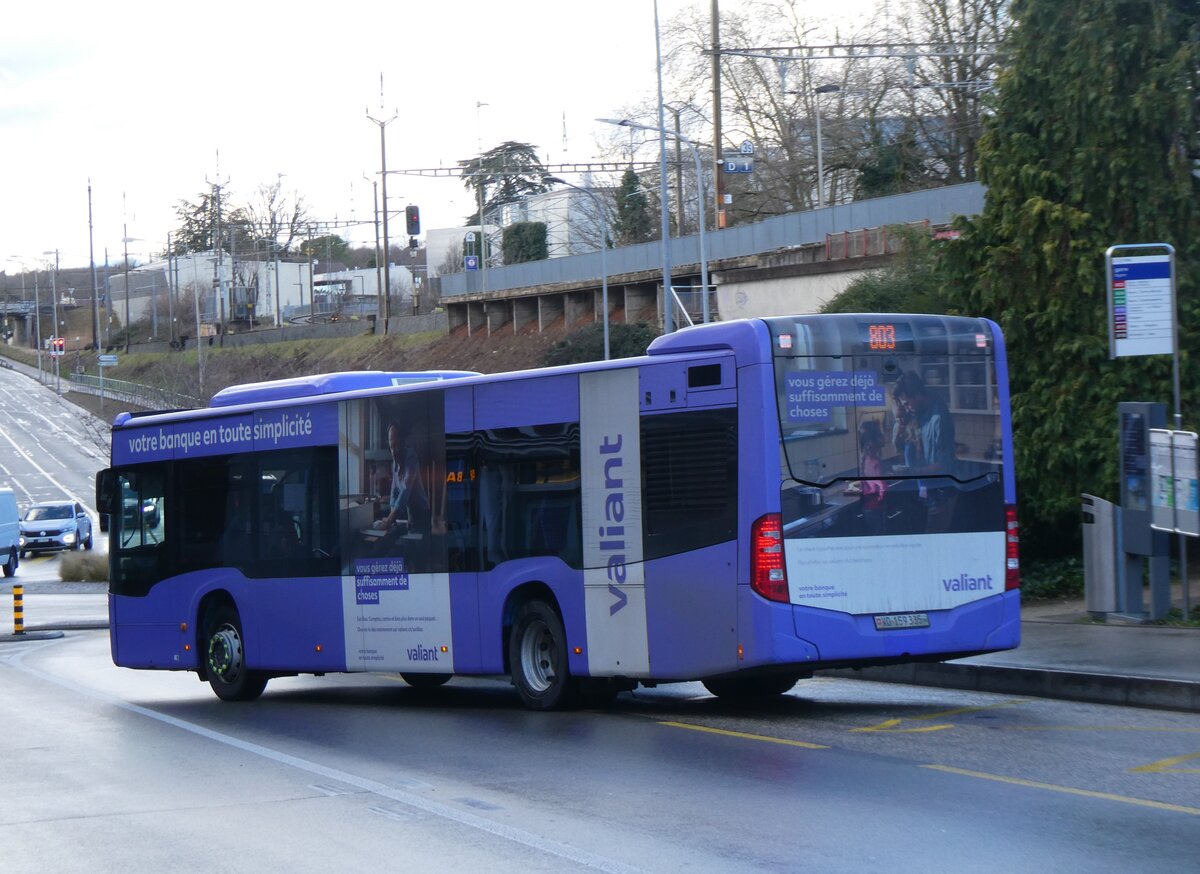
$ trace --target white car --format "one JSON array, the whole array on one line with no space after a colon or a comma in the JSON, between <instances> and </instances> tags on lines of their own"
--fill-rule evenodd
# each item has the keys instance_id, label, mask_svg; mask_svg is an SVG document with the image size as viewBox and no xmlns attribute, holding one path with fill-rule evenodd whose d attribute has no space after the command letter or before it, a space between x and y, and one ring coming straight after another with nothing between
<instances>
[{"instance_id":1,"label":"white car","mask_svg":"<svg viewBox=\"0 0 1200 874\"><path fill-rule=\"evenodd\" d=\"M50 501L35 504L28 508L20 523L20 538L19 543L20 557L25 558L27 554L45 551L91 549L93 544L92 528L90 518L81 503L68 501Z\"/></svg>"}]
</instances>

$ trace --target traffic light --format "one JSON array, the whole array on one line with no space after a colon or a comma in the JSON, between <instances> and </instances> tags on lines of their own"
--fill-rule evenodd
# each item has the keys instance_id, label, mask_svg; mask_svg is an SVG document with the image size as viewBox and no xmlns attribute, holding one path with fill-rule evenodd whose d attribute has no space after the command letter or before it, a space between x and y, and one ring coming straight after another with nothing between
<instances>
[{"instance_id":1,"label":"traffic light","mask_svg":"<svg viewBox=\"0 0 1200 874\"><path fill-rule=\"evenodd\" d=\"M57 356L63 356L65 349L65 338L61 337L54 337L52 340L52 347L53 353Z\"/></svg>"},{"instance_id":2,"label":"traffic light","mask_svg":"<svg viewBox=\"0 0 1200 874\"><path fill-rule=\"evenodd\" d=\"M405 212L406 218L406 228L408 236L416 236L420 234L420 221L419 206L409 204L406 208Z\"/></svg>"}]
</instances>

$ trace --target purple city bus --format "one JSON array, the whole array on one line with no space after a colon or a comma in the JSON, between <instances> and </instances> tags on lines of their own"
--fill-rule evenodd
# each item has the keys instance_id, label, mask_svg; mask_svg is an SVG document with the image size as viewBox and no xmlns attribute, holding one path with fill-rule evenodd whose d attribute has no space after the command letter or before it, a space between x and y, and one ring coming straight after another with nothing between
<instances>
[{"instance_id":1,"label":"purple city bus","mask_svg":"<svg viewBox=\"0 0 1200 874\"><path fill-rule=\"evenodd\" d=\"M1006 357L999 327L984 319L925 315L842 314L777 317L708 324L659 337L642 357L500 374L359 372L241 385L219 392L205 409L117 416L112 428L112 466L97 477L97 510L110 516L111 657L121 667L194 671L224 700L254 700L272 677L335 672L396 672L412 686L437 686L457 675L508 675L526 706L549 710L647 685L698 680L718 696L746 699L782 694L816 669L948 659L1016 647L1020 639L1017 532Z\"/></svg>"}]
</instances>

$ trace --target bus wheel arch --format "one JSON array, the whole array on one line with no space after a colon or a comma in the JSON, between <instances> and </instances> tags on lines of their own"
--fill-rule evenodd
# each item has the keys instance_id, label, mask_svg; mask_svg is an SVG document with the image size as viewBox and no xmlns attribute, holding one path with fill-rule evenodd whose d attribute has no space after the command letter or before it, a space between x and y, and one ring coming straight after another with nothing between
<instances>
[{"instance_id":1,"label":"bus wheel arch","mask_svg":"<svg viewBox=\"0 0 1200 874\"><path fill-rule=\"evenodd\" d=\"M245 641L240 615L233 599L227 592L214 592L204 598L199 610L199 668L202 678L207 680L216 695L224 701L250 701L258 698L264 690L268 679L267 673L247 668L245 661Z\"/></svg>"},{"instance_id":2,"label":"bus wheel arch","mask_svg":"<svg viewBox=\"0 0 1200 874\"><path fill-rule=\"evenodd\" d=\"M507 659L512 682L523 703L529 708L537 710L555 710L571 706L576 699L579 683L570 673L568 661L568 646L565 625L559 606L551 591L542 583L522 588L519 595L512 598L506 611L505 632Z\"/></svg>"}]
</instances>

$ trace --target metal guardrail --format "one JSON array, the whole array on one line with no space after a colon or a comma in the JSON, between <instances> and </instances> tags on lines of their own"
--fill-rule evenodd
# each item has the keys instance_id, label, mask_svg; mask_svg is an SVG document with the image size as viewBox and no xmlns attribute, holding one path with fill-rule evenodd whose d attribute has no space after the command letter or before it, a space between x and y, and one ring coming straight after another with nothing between
<instances>
[{"instance_id":1,"label":"metal guardrail","mask_svg":"<svg viewBox=\"0 0 1200 874\"><path fill-rule=\"evenodd\" d=\"M70 389L99 396L103 387L103 396L118 402L122 401L141 408L153 410L172 409L189 409L205 406L204 402L194 397L151 386L87 374L68 373L64 375L64 379L70 382Z\"/></svg>"}]
</instances>

